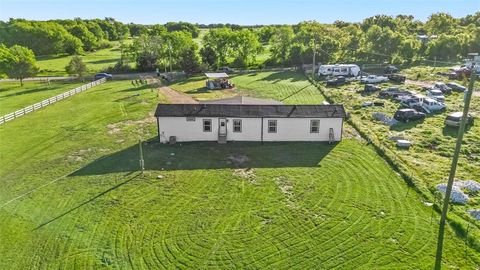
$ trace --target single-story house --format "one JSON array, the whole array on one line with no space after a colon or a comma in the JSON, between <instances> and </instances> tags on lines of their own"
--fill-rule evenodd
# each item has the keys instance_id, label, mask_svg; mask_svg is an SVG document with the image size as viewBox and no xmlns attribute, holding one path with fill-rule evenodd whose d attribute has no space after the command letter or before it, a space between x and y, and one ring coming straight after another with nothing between
<instances>
[{"instance_id":1,"label":"single-story house","mask_svg":"<svg viewBox=\"0 0 480 270\"><path fill-rule=\"evenodd\" d=\"M216 141L223 144L229 141L257 141L262 142L285 141L327 141L332 142L342 140L343 122L346 115L343 105L280 105L264 104L258 105L246 104L158 104L155 114L157 119L159 139L161 143L174 142L205 141Z\"/></svg>"}]
</instances>

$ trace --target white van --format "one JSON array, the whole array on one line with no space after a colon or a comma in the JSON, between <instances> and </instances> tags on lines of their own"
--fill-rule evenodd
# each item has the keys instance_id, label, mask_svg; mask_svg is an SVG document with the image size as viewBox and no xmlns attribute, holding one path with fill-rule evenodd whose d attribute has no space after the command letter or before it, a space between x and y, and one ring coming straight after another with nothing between
<instances>
[{"instance_id":1,"label":"white van","mask_svg":"<svg viewBox=\"0 0 480 270\"><path fill-rule=\"evenodd\" d=\"M322 65L319 67L318 74L320 76L358 76L360 72L360 68L358 65L352 64L339 64L335 65Z\"/></svg>"}]
</instances>

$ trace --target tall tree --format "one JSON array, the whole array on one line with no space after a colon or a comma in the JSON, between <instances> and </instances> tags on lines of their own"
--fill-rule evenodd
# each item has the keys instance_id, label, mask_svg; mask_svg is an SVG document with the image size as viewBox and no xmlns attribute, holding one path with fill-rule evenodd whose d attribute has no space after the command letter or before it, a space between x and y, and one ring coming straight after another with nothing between
<instances>
[{"instance_id":1,"label":"tall tree","mask_svg":"<svg viewBox=\"0 0 480 270\"><path fill-rule=\"evenodd\" d=\"M36 64L35 56L32 50L18 45L13 45L10 49L11 54L13 57L8 70L6 70L8 77L12 78L19 79L22 86L23 86L23 79L29 77L36 75L38 71Z\"/></svg>"},{"instance_id":2,"label":"tall tree","mask_svg":"<svg viewBox=\"0 0 480 270\"><path fill-rule=\"evenodd\" d=\"M289 53L291 48L294 35L293 29L289 26L281 26L283 27L276 28L270 40L270 47L271 57L274 61L283 65L287 64Z\"/></svg>"}]
</instances>

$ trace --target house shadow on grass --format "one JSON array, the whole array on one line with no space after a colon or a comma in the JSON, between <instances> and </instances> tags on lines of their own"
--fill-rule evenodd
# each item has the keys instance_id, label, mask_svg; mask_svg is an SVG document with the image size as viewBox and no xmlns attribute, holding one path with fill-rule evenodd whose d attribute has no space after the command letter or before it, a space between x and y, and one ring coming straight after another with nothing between
<instances>
[{"instance_id":1,"label":"house shadow on grass","mask_svg":"<svg viewBox=\"0 0 480 270\"><path fill-rule=\"evenodd\" d=\"M144 162L146 170L187 170L233 168L274 168L297 167L318 167L320 161L330 153L335 147L336 143L330 144L322 142L272 142L268 143L252 142L230 142L224 145L220 145L215 142L202 142L180 143L173 145L160 144L153 139L143 145ZM71 176L98 175L122 172L131 172L139 170L139 145L134 145L123 150L96 160L70 175Z\"/></svg>"}]
</instances>

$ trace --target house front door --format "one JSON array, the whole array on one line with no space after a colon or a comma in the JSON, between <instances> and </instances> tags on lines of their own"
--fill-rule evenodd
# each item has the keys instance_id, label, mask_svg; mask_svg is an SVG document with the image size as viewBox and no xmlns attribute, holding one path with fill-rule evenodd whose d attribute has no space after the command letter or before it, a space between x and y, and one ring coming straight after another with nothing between
<instances>
[{"instance_id":1,"label":"house front door","mask_svg":"<svg viewBox=\"0 0 480 270\"><path fill-rule=\"evenodd\" d=\"M225 136L227 133L227 131L226 118L219 118L219 129L218 134L221 135Z\"/></svg>"}]
</instances>

